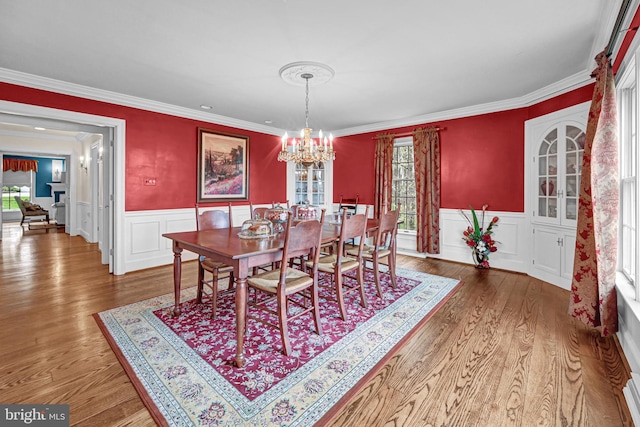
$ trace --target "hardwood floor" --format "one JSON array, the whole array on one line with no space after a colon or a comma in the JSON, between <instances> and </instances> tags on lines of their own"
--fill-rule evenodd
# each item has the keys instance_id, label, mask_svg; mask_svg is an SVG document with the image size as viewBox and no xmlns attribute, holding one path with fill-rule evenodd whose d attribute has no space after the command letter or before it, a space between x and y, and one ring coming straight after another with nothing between
<instances>
[{"instance_id":1,"label":"hardwood floor","mask_svg":"<svg viewBox=\"0 0 640 427\"><path fill-rule=\"evenodd\" d=\"M622 390L630 375L614 339L603 337L567 316L569 292L527 276L495 269L478 271L473 266L442 261L399 257L400 267L461 279L465 284L410 340L331 422L331 426L533 426L633 426ZM155 424L93 319L93 313L172 292L172 265L112 277L101 263L97 244L87 244L83 238L52 231L21 231L18 225L5 225L0 248L0 403L69 403L72 425L101 426L121 425L144 426ZM196 284L196 263L183 263L183 281Z\"/></svg>"}]
</instances>

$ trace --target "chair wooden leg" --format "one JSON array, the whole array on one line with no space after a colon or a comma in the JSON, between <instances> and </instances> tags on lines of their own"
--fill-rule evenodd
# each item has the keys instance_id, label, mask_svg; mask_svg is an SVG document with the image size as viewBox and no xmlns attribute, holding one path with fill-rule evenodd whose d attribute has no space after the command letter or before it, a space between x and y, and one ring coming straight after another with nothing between
<instances>
[{"instance_id":1,"label":"chair wooden leg","mask_svg":"<svg viewBox=\"0 0 640 427\"><path fill-rule=\"evenodd\" d=\"M316 330L318 335L322 335L322 328L320 318L319 302L318 287L316 283L310 290L311 292L311 302L313 305L314 319Z\"/></svg>"},{"instance_id":2,"label":"chair wooden leg","mask_svg":"<svg viewBox=\"0 0 640 427\"><path fill-rule=\"evenodd\" d=\"M215 319L217 315L217 309L218 289L218 285L219 273L217 269L213 269L212 289L212 293L211 297L212 301L212 316L211 314L212 319Z\"/></svg>"},{"instance_id":3,"label":"chair wooden leg","mask_svg":"<svg viewBox=\"0 0 640 427\"><path fill-rule=\"evenodd\" d=\"M364 270L362 262L358 267L357 272L357 280L360 292L361 302L361 306L365 308L369 307L368 306L364 289Z\"/></svg>"},{"instance_id":4,"label":"chair wooden leg","mask_svg":"<svg viewBox=\"0 0 640 427\"><path fill-rule=\"evenodd\" d=\"M291 347L288 336L287 302L287 295L283 292L278 293L278 314L280 329L281 338L283 346L283 351L286 356L290 355L291 351Z\"/></svg>"},{"instance_id":5,"label":"chair wooden leg","mask_svg":"<svg viewBox=\"0 0 640 427\"><path fill-rule=\"evenodd\" d=\"M198 274L197 295L197 303L202 303L203 284L204 278L204 270L200 262L198 262Z\"/></svg>"},{"instance_id":6,"label":"chair wooden leg","mask_svg":"<svg viewBox=\"0 0 640 427\"><path fill-rule=\"evenodd\" d=\"M347 320L347 315L346 308L344 302L343 290L342 285L342 275L343 274L339 273L334 275L334 279L336 287L336 294L338 302L342 320L345 321Z\"/></svg>"},{"instance_id":7,"label":"chair wooden leg","mask_svg":"<svg viewBox=\"0 0 640 427\"><path fill-rule=\"evenodd\" d=\"M373 270L376 288L377 288L377 293L380 298L382 298L382 292L380 282L380 270L379 259L375 256L372 260L373 266Z\"/></svg>"},{"instance_id":8,"label":"chair wooden leg","mask_svg":"<svg viewBox=\"0 0 640 427\"><path fill-rule=\"evenodd\" d=\"M392 253L388 257L388 262L389 274L391 277L392 288L394 289L397 287L396 272L396 262L395 257Z\"/></svg>"}]
</instances>

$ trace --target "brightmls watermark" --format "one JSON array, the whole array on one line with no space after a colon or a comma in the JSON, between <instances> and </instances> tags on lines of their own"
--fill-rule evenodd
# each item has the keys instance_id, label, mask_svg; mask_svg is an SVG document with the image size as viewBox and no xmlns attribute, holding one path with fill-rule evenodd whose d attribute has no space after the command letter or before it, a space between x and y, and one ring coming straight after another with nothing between
<instances>
[{"instance_id":1,"label":"brightmls watermark","mask_svg":"<svg viewBox=\"0 0 640 427\"><path fill-rule=\"evenodd\" d=\"M69 404L53 404L49 405L29 404L0 404L0 426L4 427L19 426L54 427L69 427Z\"/></svg>"}]
</instances>

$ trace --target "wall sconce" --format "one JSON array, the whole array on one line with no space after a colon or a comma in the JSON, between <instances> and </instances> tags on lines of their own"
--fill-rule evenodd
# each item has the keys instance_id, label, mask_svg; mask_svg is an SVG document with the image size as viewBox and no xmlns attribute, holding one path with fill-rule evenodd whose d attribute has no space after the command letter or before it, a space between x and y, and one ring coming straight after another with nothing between
<instances>
[{"instance_id":1,"label":"wall sconce","mask_svg":"<svg viewBox=\"0 0 640 427\"><path fill-rule=\"evenodd\" d=\"M80 156L80 163L79 165L81 170L83 170L86 174L88 171L88 166L85 160L85 158L84 156Z\"/></svg>"},{"instance_id":2,"label":"wall sconce","mask_svg":"<svg viewBox=\"0 0 640 427\"><path fill-rule=\"evenodd\" d=\"M102 145L99 149L98 161L101 162L102 162L103 158L103 148Z\"/></svg>"}]
</instances>

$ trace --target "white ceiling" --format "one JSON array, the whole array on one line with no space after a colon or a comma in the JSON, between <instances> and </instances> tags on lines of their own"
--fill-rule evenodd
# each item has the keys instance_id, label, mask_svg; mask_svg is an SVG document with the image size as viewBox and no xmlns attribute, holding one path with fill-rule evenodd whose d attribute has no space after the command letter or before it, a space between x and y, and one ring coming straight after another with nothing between
<instances>
[{"instance_id":1,"label":"white ceiling","mask_svg":"<svg viewBox=\"0 0 640 427\"><path fill-rule=\"evenodd\" d=\"M295 61L317 61L332 67L336 76L326 84L310 87L310 127L344 135L421 123L454 115L456 111L483 111L495 106L523 106L588 81L595 55L607 46L621 0L463 0L441 1L409 0L320 0L227 0L55 0L0 0L0 75L31 79L27 74L124 95L191 110L223 125L228 118L274 134L303 127L305 87L288 84L279 77L280 67ZM202 103L214 107L206 112L200 108Z\"/></svg>"}]
</instances>

